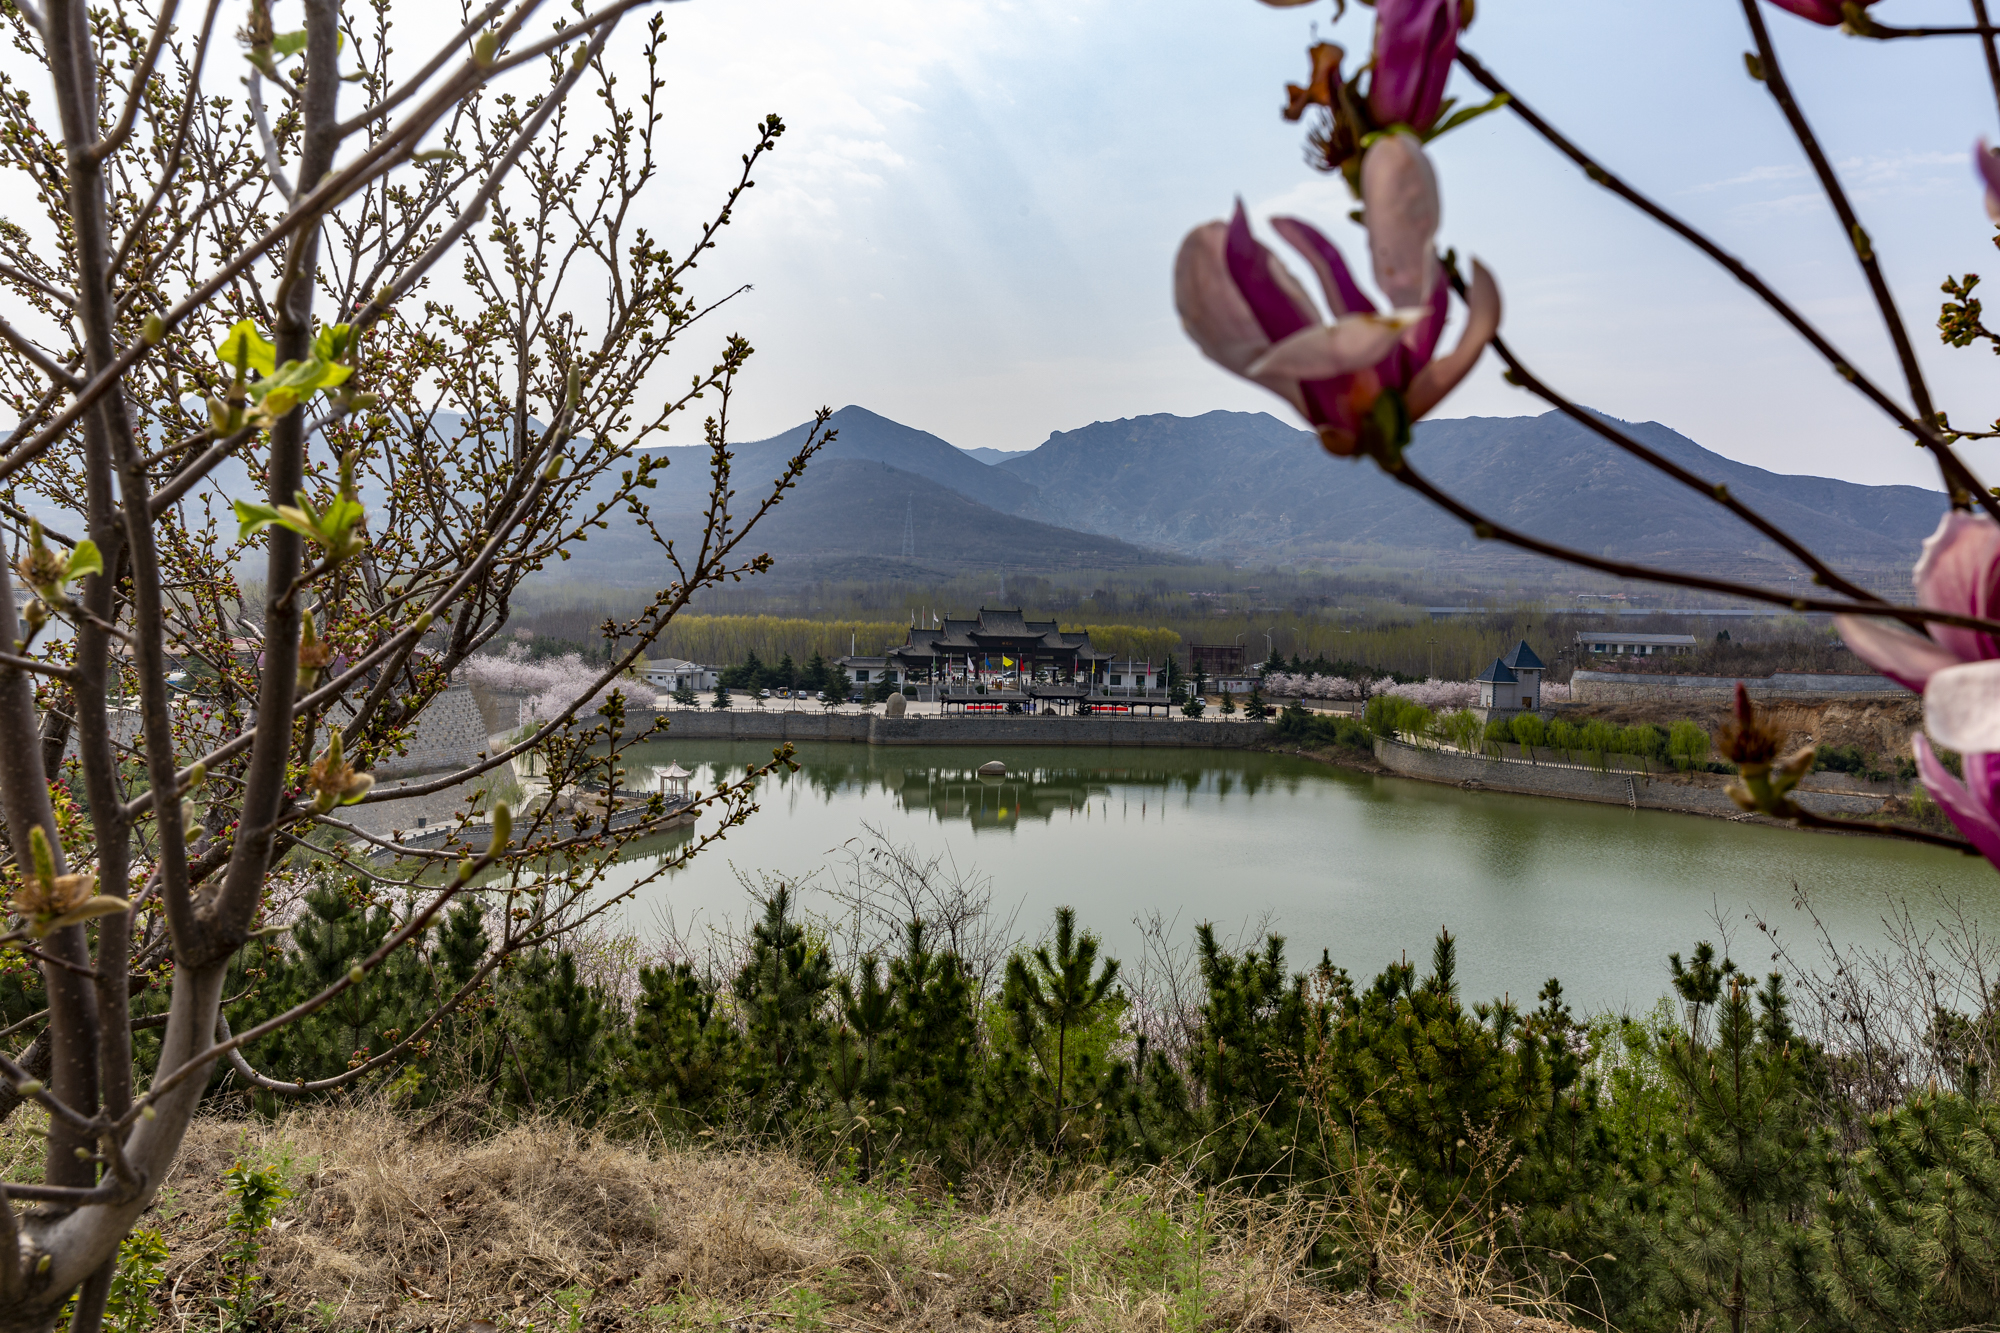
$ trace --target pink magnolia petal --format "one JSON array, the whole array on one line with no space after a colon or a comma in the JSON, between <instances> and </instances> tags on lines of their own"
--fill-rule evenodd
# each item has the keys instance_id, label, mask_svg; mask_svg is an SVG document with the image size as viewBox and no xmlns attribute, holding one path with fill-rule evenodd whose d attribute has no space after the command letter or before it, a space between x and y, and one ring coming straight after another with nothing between
<instances>
[{"instance_id":1,"label":"pink magnolia petal","mask_svg":"<svg viewBox=\"0 0 2000 1333\"><path fill-rule=\"evenodd\" d=\"M1260 377L1276 376L1300 380L1330 380L1375 365L1391 352L1412 320L1400 314L1391 316L1363 315L1308 329L1279 342L1249 367L1249 374Z\"/></svg>"},{"instance_id":2,"label":"pink magnolia petal","mask_svg":"<svg viewBox=\"0 0 2000 1333\"><path fill-rule=\"evenodd\" d=\"M1228 272L1266 336L1275 341L1320 322L1320 315L1300 284L1277 258L1252 235L1245 210L1239 200L1226 228L1223 255Z\"/></svg>"},{"instance_id":3,"label":"pink magnolia petal","mask_svg":"<svg viewBox=\"0 0 2000 1333\"><path fill-rule=\"evenodd\" d=\"M1373 313L1376 307L1360 289L1337 247L1318 230L1302 220L1286 217L1271 218L1271 226L1312 265L1320 281L1330 308L1336 319L1355 314Z\"/></svg>"},{"instance_id":4,"label":"pink magnolia petal","mask_svg":"<svg viewBox=\"0 0 2000 1333\"><path fill-rule=\"evenodd\" d=\"M1380 139L1366 151L1361 168L1361 194L1376 282L1392 306L1414 306L1424 304L1440 274L1432 243L1440 220L1440 202L1435 174L1418 141L1411 134L1397 133Z\"/></svg>"},{"instance_id":5,"label":"pink magnolia petal","mask_svg":"<svg viewBox=\"0 0 2000 1333\"><path fill-rule=\"evenodd\" d=\"M1778 7L1815 23L1825 26L1837 26L1845 20L1838 0L1772 0Z\"/></svg>"},{"instance_id":6,"label":"pink magnolia petal","mask_svg":"<svg viewBox=\"0 0 2000 1333\"><path fill-rule=\"evenodd\" d=\"M1446 80L1454 60L1460 8L1457 0L1376 0L1377 20L1374 47L1374 66L1368 98L1371 114L1378 125L1402 123L1428 131L1440 112Z\"/></svg>"},{"instance_id":7,"label":"pink magnolia petal","mask_svg":"<svg viewBox=\"0 0 2000 1333\"><path fill-rule=\"evenodd\" d=\"M1450 292L1449 284L1440 281L1434 286L1429 304L1423 315L1407 329L1397 348L1380 368L1385 386L1407 389L1421 370L1429 364L1447 323Z\"/></svg>"},{"instance_id":8,"label":"pink magnolia petal","mask_svg":"<svg viewBox=\"0 0 2000 1333\"><path fill-rule=\"evenodd\" d=\"M1908 689L1921 692L1935 673L1959 664L1961 659L1937 643L1888 619L1844 615L1835 617L1835 625L1845 645L1885 676Z\"/></svg>"},{"instance_id":9,"label":"pink magnolia petal","mask_svg":"<svg viewBox=\"0 0 2000 1333\"><path fill-rule=\"evenodd\" d=\"M1184 240L1176 258L1174 277L1175 305L1186 332L1206 356L1239 375L1271 345L1228 272L1223 253L1227 228L1222 222L1212 222L1193 229Z\"/></svg>"},{"instance_id":10,"label":"pink magnolia petal","mask_svg":"<svg viewBox=\"0 0 2000 1333\"><path fill-rule=\"evenodd\" d=\"M1974 153L1974 165L1985 186L1985 201L1988 215L1996 224L2000 224L2000 162L1983 138L1976 142Z\"/></svg>"},{"instance_id":11,"label":"pink magnolia petal","mask_svg":"<svg viewBox=\"0 0 2000 1333\"><path fill-rule=\"evenodd\" d=\"M1925 546L1912 576L1919 605L1957 614L1989 619L1991 610L2000 606L2000 596L1996 596L1996 578L2000 578L2000 526L1984 515L1948 511ZM1961 660L1969 661L2000 657L2000 648L1989 635L1976 631L1942 626L1932 629L1934 639Z\"/></svg>"},{"instance_id":12,"label":"pink magnolia petal","mask_svg":"<svg viewBox=\"0 0 2000 1333\"><path fill-rule=\"evenodd\" d=\"M1419 419L1434 408L1470 371L1488 343L1497 333L1501 317L1501 299L1496 282L1482 264L1474 259L1472 280L1468 294L1468 321L1457 344L1446 356L1433 361L1416 374L1405 393L1411 420Z\"/></svg>"},{"instance_id":13,"label":"pink magnolia petal","mask_svg":"<svg viewBox=\"0 0 2000 1333\"><path fill-rule=\"evenodd\" d=\"M1932 674L1924 690L1925 729L1938 743L1962 753L2000 751L2000 660L1949 666Z\"/></svg>"},{"instance_id":14,"label":"pink magnolia petal","mask_svg":"<svg viewBox=\"0 0 2000 1333\"><path fill-rule=\"evenodd\" d=\"M1271 344L1227 269L1224 251L1227 241L1227 224L1212 222L1196 228L1184 240L1175 262L1175 303L1185 331L1204 355L1234 373L1249 377L1249 366L1268 350ZM1256 381L1287 399L1302 417L1311 418L1304 392L1298 381L1263 377Z\"/></svg>"},{"instance_id":15,"label":"pink magnolia petal","mask_svg":"<svg viewBox=\"0 0 2000 1333\"><path fill-rule=\"evenodd\" d=\"M1989 862L2000 866L2000 821L1996 821L1991 809L1990 793L1982 782L1980 791L1973 790L1953 776L1936 757L1922 735L1916 735L1913 742L1919 775L1926 789L1960 831Z\"/></svg>"}]
</instances>

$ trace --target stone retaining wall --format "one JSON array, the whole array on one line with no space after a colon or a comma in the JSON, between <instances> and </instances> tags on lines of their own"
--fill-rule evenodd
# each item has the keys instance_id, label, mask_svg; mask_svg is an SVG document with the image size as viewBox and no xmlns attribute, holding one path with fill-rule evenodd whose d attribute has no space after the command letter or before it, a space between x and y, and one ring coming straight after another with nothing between
<instances>
[{"instance_id":1,"label":"stone retaining wall","mask_svg":"<svg viewBox=\"0 0 2000 1333\"><path fill-rule=\"evenodd\" d=\"M380 763L371 771L379 778L391 778L456 769L477 762L477 755L488 748L488 734L480 710L468 686L451 686L441 692L419 716L406 753Z\"/></svg>"},{"instance_id":2,"label":"stone retaining wall","mask_svg":"<svg viewBox=\"0 0 2000 1333\"><path fill-rule=\"evenodd\" d=\"M1673 701L1678 702L1726 702L1733 699L1737 677L1661 675L1578 670L1571 675L1572 703ZM1780 673L1767 678L1745 678L1741 682L1752 699L1862 700L1876 698L1908 699L1910 693L1879 675Z\"/></svg>"},{"instance_id":3,"label":"stone retaining wall","mask_svg":"<svg viewBox=\"0 0 2000 1333\"><path fill-rule=\"evenodd\" d=\"M1486 789L1645 808L1737 817L1743 814L1723 790L1732 779L1714 774L1599 772L1595 769L1485 758L1456 751L1431 749L1378 738L1375 742L1376 761L1399 775L1474 789ZM1801 790L1793 798L1806 809L1822 815L1854 817L1873 814L1885 800L1872 792Z\"/></svg>"},{"instance_id":4,"label":"stone retaining wall","mask_svg":"<svg viewBox=\"0 0 2000 1333\"><path fill-rule=\"evenodd\" d=\"M893 719L871 714L748 710L675 709L667 713L673 740L839 741L888 746L955 745L999 745L1206 748L1248 748L1268 734L1270 724L1259 721L1213 721L1034 716L908 717ZM657 713L636 708L627 713L633 730L650 725Z\"/></svg>"}]
</instances>

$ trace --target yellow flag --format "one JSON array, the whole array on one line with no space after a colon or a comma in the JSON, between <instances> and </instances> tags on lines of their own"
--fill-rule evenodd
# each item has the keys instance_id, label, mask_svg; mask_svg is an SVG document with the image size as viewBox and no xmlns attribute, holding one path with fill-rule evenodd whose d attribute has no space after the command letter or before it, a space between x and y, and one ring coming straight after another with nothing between
<instances>
[{"instance_id":1,"label":"yellow flag","mask_svg":"<svg viewBox=\"0 0 2000 1333\"><path fill-rule=\"evenodd\" d=\"M1002 660L1002 665L1006 667L1011 667L1015 665L1014 660L1003 655Z\"/></svg>"}]
</instances>

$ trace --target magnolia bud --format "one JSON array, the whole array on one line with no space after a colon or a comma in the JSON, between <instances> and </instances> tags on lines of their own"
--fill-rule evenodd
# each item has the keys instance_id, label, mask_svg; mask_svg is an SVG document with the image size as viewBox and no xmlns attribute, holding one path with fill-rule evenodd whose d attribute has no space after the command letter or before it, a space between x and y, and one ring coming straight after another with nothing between
<instances>
[{"instance_id":1,"label":"magnolia bud","mask_svg":"<svg viewBox=\"0 0 2000 1333\"><path fill-rule=\"evenodd\" d=\"M156 345L164 339L166 332L165 323L157 313L147 315L144 322L142 335L145 342L150 345Z\"/></svg>"},{"instance_id":2,"label":"magnolia bud","mask_svg":"<svg viewBox=\"0 0 2000 1333\"><path fill-rule=\"evenodd\" d=\"M21 1098L31 1098L39 1094L45 1086L41 1080L27 1079L16 1085L15 1091Z\"/></svg>"},{"instance_id":3,"label":"magnolia bud","mask_svg":"<svg viewBox=\"0 0 2000 1333\"><path fill-rule=\"evenodd\" d=\"M364 969L358 963L349 969L348 978L351 983L358 984L364 981L366 974Z\"/></svg>"}]
</instances>

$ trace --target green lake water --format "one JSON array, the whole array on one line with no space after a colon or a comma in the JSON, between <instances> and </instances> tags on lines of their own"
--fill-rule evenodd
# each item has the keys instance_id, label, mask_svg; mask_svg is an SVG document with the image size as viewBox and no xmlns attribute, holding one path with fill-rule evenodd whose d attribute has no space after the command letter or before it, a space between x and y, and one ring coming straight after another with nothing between
<instances>
[{"instance_id":1,"label":"green lake water","mask_svg":"<svg viewBox=\"0 0 2000 1333\"><path fill-rule=\"evenodd\" d=\"M799 772L765 779L755 816L690 865L643 889L626 914L632 929L653 931L669 910L681 929L746 917L750 904L738 874L782 876L821 883L864 824L991 878L995 910L1025 935L1039 934L1056 905L1072 905L1115 955L1136 947L1135 917L1158 909L1185 935L1205 919L1234 934L1265 920L1286 938L1294 966L1317 960L1322 949L1360 979L1404 954L1424 960L1441 925L1457 935L1464 994L1531 999L1546 977L1559 976L1578 1010L1649 1008L1667 989L1665 954L1718 935L1716 916L1728 924L1737 961L1754 972L1769 968L1770 946L1745 917L1754 911L1802 942L1808 921L1793 903L1797 885L1841 942L1874 942L1889 904L1904 900L1928 914L1942 901L1961 901L1979 917L2000 916L2000 877L1982 861L1885 839L1817 835L1693 816L1492 793L1355 773L1288 756L1220 751L919 747L812 744L798 746ZM769 757L770 745L687 741L637 747L627 758L628 782L643 790L671 759L693 772L696 790L712 790L720 774ZM658 842L613 871L613 884L627 884L659 860ZM977 778L976 766L998 757L1010 767L1005 780Z\"/></svg>"}]
</instances>

